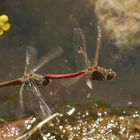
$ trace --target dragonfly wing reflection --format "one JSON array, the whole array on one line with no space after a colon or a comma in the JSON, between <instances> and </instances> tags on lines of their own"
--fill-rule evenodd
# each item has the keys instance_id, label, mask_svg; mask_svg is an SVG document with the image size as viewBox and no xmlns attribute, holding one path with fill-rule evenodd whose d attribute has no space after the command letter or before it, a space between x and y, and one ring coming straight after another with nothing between
<instances>
[{"instance_id":1,"label":"dragonfly wing reflection","mask_svg":"<svg viewBox=\"0 0 140 140\"><path fill-rule=\"evenodd\" d=\"M46 64L48 63L55 58L59 56L63 53L63 49L61 47L57 47L59 48L56 48L52 50L43 57L42 57L36 66L32 68L33 69L29 72L33 72L33 73L40 69L42 67Z\"/></svg>"},{"instance_id":2,"label":"dragonfly wing reflection","mask_svg":"<svg viewBox=\"0 0 140 140\"><path fill-rule=\"evenodd\" d=\"M74 45L75 59L78 70L84 69L88 67L89 67L89 61L86 48L86 40L84 32L81 28L74 28L73 31L73 43Z\"/></svg>"},{"instance_id":3,"label":"dragonfly wing reflection","mask_svg":"<svg viewBox=\"0 0 140 140\"><path fill-rule=\"evenodd\" d=\"M30 99L31 108L33 112L39 116L39 117L44 119L44 118L49 116L51 115L51 111L47 104L45 102L42 96L38 87L34 81L30 81L30 83L31 87L27 87L29 88L27 89L29 93L31 98Z\"/></svg>"},{"instance_id":4,"label":"dragonfly wing reflection","mask_svg":"<svg viewBox=\"0 0 140 140\"><path fill-rule=\"evenodd\" d=\"M35 48L31 46L27 46L26 51L26 59L25 57L26 60L24 74L25 74L29 73L32 68L34 67L37 60L37 50Z\"/></svg>"}]
</instances>

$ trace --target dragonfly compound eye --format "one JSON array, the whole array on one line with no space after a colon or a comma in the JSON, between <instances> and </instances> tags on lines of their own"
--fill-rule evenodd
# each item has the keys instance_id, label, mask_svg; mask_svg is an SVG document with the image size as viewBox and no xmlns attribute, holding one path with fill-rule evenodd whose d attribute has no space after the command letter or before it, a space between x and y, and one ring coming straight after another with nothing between
<instances>
[{"instance_id":1,"label":"dragonfly compound eye","mask_svg":"<svg viewBox=\"0 0 140 140\"><path fill-rule=\"evenodd\" d=\"M93 71L92 76L91 74L91 79L94 80L99 80L100 81L105 80L105 78L104 74L100 71L96 70L98 71Z\"/></svg>"},{"instance_id":2,"label":"dragonfly compound eye","mask_svg":"<svg viewBox=\"0 0 140 140\"><path fill-rule=\"evenodd\" d=\"M47 79L45 78L42 83L42 86L46 86L50 83L50 79Z\"/></svg>"},{"instance_id":3,"label":"dragonfly compound eye","mask_svg":"<svg viewBox=\"0 0 140 140\"><path fill-rule=\"evenodd\" d=\"M116 73L111 69L110 69L107 75L107 80L111 80L116 77Z\"/></svg>"}]
</instances>

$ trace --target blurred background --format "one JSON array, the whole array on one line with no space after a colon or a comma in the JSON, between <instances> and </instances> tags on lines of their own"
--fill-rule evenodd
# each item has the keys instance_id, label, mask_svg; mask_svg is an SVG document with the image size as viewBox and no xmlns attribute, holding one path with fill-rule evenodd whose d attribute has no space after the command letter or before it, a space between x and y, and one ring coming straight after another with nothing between
<instances>
[{"instance_id":1,"label":"blurred background","mask_svg":"<svg viewBox=\"0 0 140 140\"><path fill-rule=\"evenodd\" d=\"M0 82L16 78L22 76L24 71L25 57L25 51L27 46L30 45L36 48L38 52L37 58L40 58L52 49L61 46L65 52L61 56L53 60L39 71L39 73L66 73L78 71L77 66L76 54L73 43L73 27L81 27L85 32L87 48L90 60L93 61L96 46L97 34L97 25L100 25L102 32L102 42L99 59L99 66L113 69L117 74L116 79L110 81L96 82L98 81L93 82L93 91L86 85L84 77L73 85L63 86L64 80L53 80L50 85L41 89L42 94L48 105L52 108L60 103L64 104L68 102L75 102L79 104L84 104L99 101L116 106L124 106L129 105L140 106L140 73L139 75L140 67L139 63L140 57L140 41L139 37L140 31L140 2L137 0L125 0L121 3L120 0L109 1L105 0L82 0L78 1L70 0L35 0L26 0L22 1L12 0L13 1L5 0L1 0L0 13L8 15L11 25L11 29L1 36L0 37ZM11 113L14 114L19 97L19 91L20 87L14 87L0 88L0 116L6 116ZM79 60L79 65L81 65L81 60Z\"/></svg>"}]
</instances>

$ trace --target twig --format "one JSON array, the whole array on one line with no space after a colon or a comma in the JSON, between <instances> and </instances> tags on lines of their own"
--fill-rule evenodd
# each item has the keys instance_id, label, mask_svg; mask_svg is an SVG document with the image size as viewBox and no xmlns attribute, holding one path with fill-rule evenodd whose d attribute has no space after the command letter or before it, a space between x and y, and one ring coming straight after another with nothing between
<instances>
[{"instance_id":1,"label":"twig","mask_svg":"<svg viewBox=\"0 0 140 140\"><path fill-rule=\"evenodd\" d=\"M58 113L56 113L47 118L42 121L35 126L29 131L21 136L18 137L14 140L21 140L27 137L30 137L32 135L45 124L57 116L61 115Z\"/></svg>"}]
</instances>

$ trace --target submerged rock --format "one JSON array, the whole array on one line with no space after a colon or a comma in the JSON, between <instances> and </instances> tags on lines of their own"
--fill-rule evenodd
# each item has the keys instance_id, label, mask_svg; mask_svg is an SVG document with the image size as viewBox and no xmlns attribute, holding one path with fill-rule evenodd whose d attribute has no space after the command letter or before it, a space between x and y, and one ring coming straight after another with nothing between
<instances>
[{"instance_id":1,"label":"submerged rock","mask_svg":"<svg viewBox=\"0 0 140 140\"><path fill-rule=\"evenodd\" d=\"M93 1L95 0L90 0L95 6L95 12L100 25L101 25L104 30L105 33L113 44L115 44L119 49L126 50L130 50L135 48L135 47L140 45L140 5L140 1L138 0L99 0Z\"/></svg>"}]
</instances>

